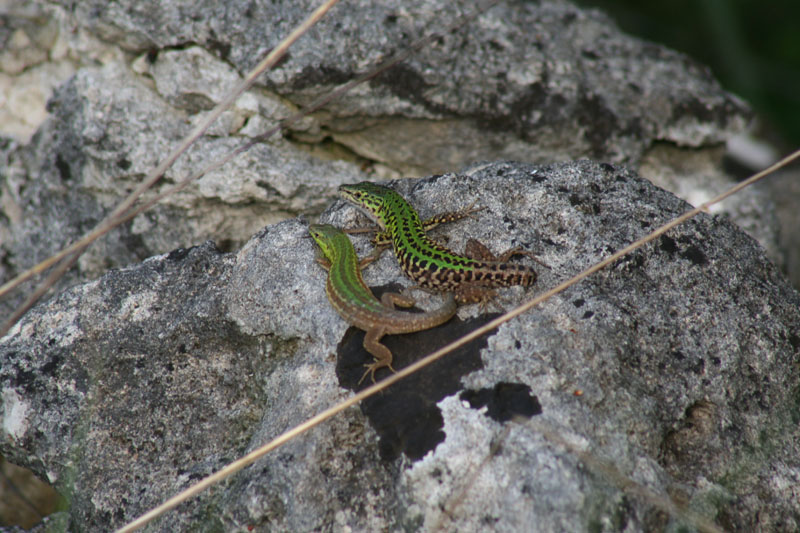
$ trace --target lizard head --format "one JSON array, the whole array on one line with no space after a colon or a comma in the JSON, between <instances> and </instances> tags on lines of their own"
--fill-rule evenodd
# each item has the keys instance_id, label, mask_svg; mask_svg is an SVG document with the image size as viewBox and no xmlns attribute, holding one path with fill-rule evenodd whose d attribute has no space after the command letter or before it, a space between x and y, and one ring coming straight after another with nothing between
<instances>
[{"instance_id":1,"label":"lizard head","mask_svg":"<svg viewBox=\"0 0 800 533\"><path fill-rule=\"evenodd\" d=\"M352 246L347 236L340 229L328 224L310 224L308 230L309 234L318 245L324 257L331 263L335 262L337 255L337 247L349 245Z\"/></svg>"},{"instance_id":2,"label":"lizard head","mask_svg":"<svg viewBox=\"0 0 800 533\"><path fill-rule=\"evenodd\" d=\"M383 229L385 230L387 209L391 203L405 203L401 196L396 192L384 186L369 182L363 182L355 184L349 184L341 185L338 190L341 197L345 200L362 210Z\"/></svg>"}]
</instances>

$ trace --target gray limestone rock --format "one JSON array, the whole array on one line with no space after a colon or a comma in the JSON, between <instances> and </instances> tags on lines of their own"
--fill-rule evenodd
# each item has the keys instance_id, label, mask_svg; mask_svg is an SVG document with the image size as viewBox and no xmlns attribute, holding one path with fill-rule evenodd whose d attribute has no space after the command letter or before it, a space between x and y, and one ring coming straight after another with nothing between
<instances>
[{"instance_id":1,"label":"gray limestone rock","mask_svg":"<svg viewBox=\"0 0 800 533\"><path fill-rule=\"evenodd\" d=\"M479 237L497 252L523 245L548 265L531 291L512 287L482 315L474 305L437 330L386 338L399 367L486 321L486 317L566 278L686 209L687 205L616 164L624 163L695 204L726 187L720 147L747 122L747 106L718 86L705 69L685 56L622 34L606 16L561 2L504 2L455 32L443 30L474 3L386 1L341 4L232 107L170 171L156 192L233 150L309 102L433 31L442 33L415 56L140 215L95 244L46 300L0 341L0 454L31 469L62 492L70 507L42 527L103 531L121 525L194 482L349 394L368 360L360 339L330 308L302 215L315 218L329 205L339 183L454 170L477 160L511 159L541 163L587 156L613 164L582 162L540 166L516 163L474 164L461 173L394 183L426 215L479 202L487 210L434 233L459 251L468 237ZM705 214L380 396L340 415L158 521L154 530L486 530L652 530L693 525L692 518L664 512L654 501L673 503L730 530L800 528L798 445L798 297L756 244L727 221L735 220L782 264L770 200L760 191L745 191L717 213ZM92 2L31 2L0 14L0 119L0 233L0 274L4 280L50 255L95 226L316 2ZM364 273L377 292L407 283L388 252ZM321 218L344 227L365 222L354 210L336 202ZM23 290L0 303L3 317L24 297ZM44 94L74 73L50 98L45 119ZM435 307L440 300L420 294L420 307ZM371 248L364 237L354 239L362 256Z\"/></svg>"},{"instance_id":2,"label":"gray limestone rock","mask_svg":"<svg viewBox=\"0 0 800 533\"><path fill-rule=\"evenodd\" d=\"M291 131L257 146L123 226L94 246L56 289L98 277L108 269L134 264L149 256L213 239L225 252L240 248L259 227L301 214L317 216L340 183L454 170L475 160L509 158L532 163L585 157L648 166L647 178L677 175L681 162L651 155L655 147L665 145L712 153L743 126L749 114L744 104L718 86L706 69L682 55L622 34L606 16L561 2L504 2L454 32L445 28L474 5L437 0L341 3L290 50L289 56L248 91L172 169L157 190L200 169L269 128L294 111L426 35L442 34L409 59L292 127ZM93 227L114 207L278 40L308 14L314 2L176 2L127 0L113 3L93 1L33 3L8 20L24 29L1 37L11 44L30 35L59 72L76 74L56 91L48 106L49 115L29 144L26 135L0 149L0 202L5 216L0 218L0 268L7 279L47 257ZM743 202L763 208L730 211L782 264L769 203L746 190ZM20 46L0 56L0 70L9 73L8 87L27 87L17 73ZM37 16L58 30L53 38L44 40L29 21ZM4 315L24 297L21 293L0 303ZM714 176L724 176L715 160Z\"/></svg>"},{"instance_id":3,"label":"gray limestone rock","mask_svg":"<svg viewBox=\"0 0 800 533\"><path fill-rule=\"evenodd\" d=\"M728 134L743 127L746 110L742 102L722 91L706 69L682 55L621 34L612 21L597 11L583 11L566 2L505 2L490 9L477 20L455 32L445 31L450 24L476 7L474 3L418 0L407 3L364 1L339 5L313 28L314 37L299 40L281 66L265 76L264 85L298 104L309 102L378 61L397 53L421 35L438 32L442 35L399 66L331 105L320 124L336 138L367 157L407 171L443 171L477 159L509 158L541 161L585 156L634 163L656 139L694 147L723 142ZM197 2L189 10L179 3L124 1L111 4L94 0L77 4L74 9L80 23L134 52L199 44L244 73L317 6L315 2L235 3ZM430 143L434 135L449 141Z\"/></svg>"},{"instance_id":4,"label":"gray limestone rock","mask_svg":"<svg viewBox=\"0 0 800 533\"><path fill-rule=\"evenodd\" d=\"M675 529L706 519L727 530L792 530L800 526L800 509L794 489L800 479L798 414L800 298L753 240L722 216L703 214L505 325L473 345L356 409L346 411L157 521L152 530L412 530L481 531L486 529L554 531ZM222 253L209 243L155 257L63 292L30 312L0 344L1 454L49 479L68 499L72 530L106 530L119 526L220 467L350 394L369 355L324 298L324 276L302 218L264 227L237 253ZM557 284L688 209L687 204L620 166L582 161L546 166L500 162L472 166L460 173L393 183L424 216L478 202L487 208L471 218L434 229L434 237L459 251L469 236L480 239L496 252L521 245L545 263L533 288L505 288L488 310L490 315ZM386 338L400 367L486 318L476 305L461 308L456 319L432 331ZM407 284L390 252L364 271L368 285ZM321 218L337 225L358 225L365 219L353 208L336 201ZM653 502L669 502L692 513L692 518L666 512ZM365 236L353 239L361 256L371 249ZM419 293L421 307L436 306L438 298Z\"/></svg>"},{"instance_id":5,"label":"gray limestone rock","mask_svg":"<svg viewBox=\"0 0 800 533\"><path fill-rule=\"evenodd\" d=\"M690 150L676 147L665 143L652 148L642 160L639 169L640 174L656 185L669 191L697 207L731 188L735 183L725 171L725 151L722 146L716 149ZM790 267L793 272L800 272L790 260L793 255L793 249L786 241L783 235L792 224L778 220L792 212L787 209L778 209L777 204L795 197L790 194L781 201L781 195L772 186L779 176L771 176L767 181L757 183L745 190L747 194L737 194L713 206L710 212L730 217L743 230L758 241L772 261L782 268ZM794 283L799 288L800 283Z\"/></svg>"},{"instance_id":6,"label":"gray limestone rock","mask_svg":"<svg viewBox=\"0 0 800 533\"><path fill-rule=\"evenodd\" d=\"M185 111L171 106L126 67L113 63L101 68L84 68L58 90L48 106L53 115L38 132L30 146L10 145L3 158L2 174L7 178L2 191L2 204L7 215L3 231L7 236L2 245L8 277L38 263L95 227L191 129ZM77 280L100 276L106 269L135 263L156 253L212 238L224 248L237 248L260 227L299 212L319 213L339 183L353 181L360 175L354 165L340 161L323 161L280 140L270 144L260 144L219 169L203 176L189 191L171 195L159 205L124 224L91 248L58 287L66 287ZM160 191L242 144L228 135L201 139L167 172L166 183L154 189ZM257 99L233 110L245 119L259 110ZM19 299L4 301L2 307L7 313ZM251 102L256 110L245 109Z\"/></svg>"}]
</instances>

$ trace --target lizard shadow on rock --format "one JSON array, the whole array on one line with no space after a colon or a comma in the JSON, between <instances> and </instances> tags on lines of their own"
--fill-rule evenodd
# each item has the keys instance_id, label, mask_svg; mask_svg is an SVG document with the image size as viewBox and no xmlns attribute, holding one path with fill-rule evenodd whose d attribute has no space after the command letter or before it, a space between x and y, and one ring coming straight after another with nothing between
<instances>
[{"instance_id":1,"label":"lizard shadow on rock","mask_svg":"<svg viewBox=\"0 0 800 533\"><path fill-rule=\"evenodd\" d=\"M461 377L484 367L479 352L486 347L490 332L465 345L389 388L363 401L360 407L380 436L379 451L383 460L394 460L402 453L414 461L420 459L445 439L443 416L436 404L443 399L462 390ZM393 353L393 367L398 370L490 321L500 314L492 313L464 321L455 317L446 323L431 329L402 335L387 335L381 340ZM371 385L368 379L358 385L366 365L374 358L363 348L364 331L350 326L337 347L337 376L342 387L357 391ZM391 286L371 288L378 298L382 292L396 289ZM376 381L391 375L387 368L376 372ZM542 412L525 408L519 413L528 416ZM407 312L421 312L415 308ZM538 405L536 398L530 399Z\"/></svg>"}]
</instances>

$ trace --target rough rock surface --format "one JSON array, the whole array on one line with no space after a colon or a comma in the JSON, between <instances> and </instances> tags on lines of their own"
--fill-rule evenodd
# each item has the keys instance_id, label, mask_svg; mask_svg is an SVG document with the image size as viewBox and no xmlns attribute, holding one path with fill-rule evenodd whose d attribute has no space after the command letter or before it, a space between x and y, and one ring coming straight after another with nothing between
<instances>
[{"instance_id":1,"label":"rough rock surface","mask_svg":"<svg viewBox=\"0 0 800 533\"><path fill-rule=\"evenodd\" d=\"M643 176L696 204L726 186L720 145L741 129L749 113L740 101L721 90L704 68L678 53L621 34L606 16L561 2L508 2L440 38L393 70L215 172L96 243L47 301L0 343L1 453L52 481L71 506L43 527L108 530L347 394L364 368L360 337L329 310L298 214L315 217L327 206L338 183L454 170L474 160L506 158L537 162L586 157L629 164ZM159 530L206 528L322 529L515 528L534 522L548 529L650 529L687 520L647 506L645 495L617 490L630 479L729 528L798 528L796 424L798 418L796 369L797 299L749 241L719 217L728 215L762 244L773 261L783 262L770 202L761 191L745 191L711 218L705 217L467 349L329 424L159 522ZM0 7L0 278L8 279L92 228L316 2L12 2ZM548 287L652 226L651 215L663 220L686 206L617 168L581 163L547 168L494 164L465 176L398 184L425 213L467 205L477 194L491 209L437 233L459 249L467 235L483 237L497 251L522 243L548 263L536 288ZM167 175L168 183L195 171L420 36L441 30L474 3L391 0L341 4L228 112ZM386 339L400 366L487 319L467 307L459 318L434 331ZM396 283L402 278L388 254L366 273L371 286ZM356 222L353 210L332 209L325 218L340 224ZM2 317L25 295L21 291L0 303ZM503 306L522 296L518 288L504 293ZM507 422L514 414L532 418L525 427ZM797 203L778 195L791 214ZM597 462L618 468L619 480Z\"/></svg>"},{"instance_id":2,"label":"rough rock surface","mask_svg":"<svg viewBox=\"0 0 800 533\"><path fill-rule=\"evenodd\" d=\"M159 520L153 530L417 530L518 530L536 523L538 531L661 530L709 520L728 530L792 530L800 526L799 403L800 299L754 241L722 216L701 215L488 335L470 367L445 363L430 376L408 378L408 391L422 398L444 386L441 377L458 373L457 389L420 408L389 390L367 414L352 408ZM3 400L1 453L50 480L70 501L67 518L75 529L104 530L119 526L228 462L348 395L354 380L335 368L348 353L347 327L324 299L324 278L301 218L265 227L237 253L222 253L210 243L156 257L72 288L36 308L0 343L0 388ZM504 289L494 306L504 308L558 283L686 210L687 204L622 167L585 161L545 166L501 162L474 166L460 173L394 183L424 216L478 202L487 208L476 216L435 230L435 235L460 250L468 236L480 238L496 252L519 245L534 252L549 268L540 267L535 287ZM407 284L389 252L365 271L369 285ZM448 341L459 321L475 320L479 307L462 307L457 321L419 335L434 345ZM357 225L364 217L338 201L321 218L338 225ZM414 432L383 432L377 425L392 426L401 412L418 418ZM671 502L693 514L666 513L652 501ZM367 236L354 239L361 255L369 249ZM397 344L398 361L416 348Z\"/></svg>"},{"instance_id":3,"label":"rough rock surface","mask_svg":"<svg viewBox=\"0 0 800 533\"><path fill-rule=\"evenodd\" d=\"M473 2L389 1L340 4L290 50L288 58L261 79L167 175L167 183L193 173L302 106L409 45L416 38L438 32L443 34L406 61L266 143L262 144L112 233L89 251L58 288L98 277L107 269L130 265L156 254L213 240L224 252L238 249L259 227L300 214L317 216L339 183L455 170L473 161L506 158L535 163L589 157L636 166L649 160L647 177L661 184L676 174L684 154L713 151L744 126L748 113L743 103L721 89L704 67L676 52L624 35L601 12L581 10L565 2L504 2L454 32L442 30L474 6ZM0 34L7 51L0 55L0 87L8 109L28 118L49 116L34 136L2 130L16 141L0 142L0 276L7 279L57 251L100 221L260 57L305 16L316 2L125 2L27 2L3 18L12 30ZM768 201L748 191L740 196L755 209L729 211L781 263ZM75 73L51 98L47 114L29 102L36 92L24 78L39 70L51 72L40 92ZM652 150L665 144L679 150L677 159L647 158ZM23 297L21 293L0 303L3 316ZM715 172L694 174L723 176L715 159Z\"/></svg>"},{"instance_id":4,"label":"rough rock surface","mask_svg":"<svg viewBox=\"0 0 800 533\"><path fill-rule=\"evenodd\" d=\"M723 141L727 132L742 127L743 104L721 90L705 68L676 53L620 34L609 19L596 11L583 11L563 2L499 4L461 31L447 33L366 88L349 94L331 106L333 117L323 123L335 133L362 139L351 147L371 145L370 158L404 168L442 170L480 158L548 159L587 156L618 161L636 161L655 139L694 147ZM96 0L78 3L73 9L78 19L105 38L135 52L199 44L244 73L317 5L310 1L268 4L199 2L189 11L178 3L123 1L110 5ZM444 12L441 0L420 0L405 3L363 1L340 7L314 27L315 39L301 39L279 68L267 74L264 85L300 104L351 78L369 64L402 49L413 37L441 30L476 6L471 2L448 3ZM429 143L424 135L432 128L457 130L462 142L454 147ZM398 142L398 129L389 116L422 124L408 127L406 142Z\"/></svg>"}]
</instances>

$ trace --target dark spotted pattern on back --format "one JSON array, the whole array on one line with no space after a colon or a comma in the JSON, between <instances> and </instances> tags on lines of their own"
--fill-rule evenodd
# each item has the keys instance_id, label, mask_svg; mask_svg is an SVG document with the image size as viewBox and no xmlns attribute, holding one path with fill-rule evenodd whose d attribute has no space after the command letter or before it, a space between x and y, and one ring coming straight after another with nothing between
<instances>
[{"instance_id":1,"label":"dark spotted pattern on back","mask_svg":"<svg viewBox=\"0 0 800 533\"><path fill-rule=\"evenodd\" d=\"M515 285L528 286L535 280L535 273L530 267L520 264L480 261L456 255L442 247L442 254L435 254L433 260L421 258L410 249L402 246L397 246L397 240L393 240L395 252L403 271L411 278L421 286L444 291L454 290L463 284L472 284L486 287L505 287ZM449 264L445 267L441 268L437 262L445 262ZM429 241L432 246L439 246L435 242Z\"/></svg>"}]
</instances>

